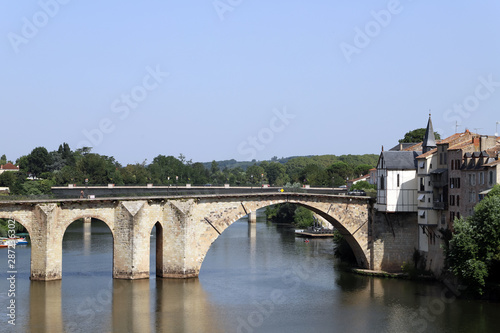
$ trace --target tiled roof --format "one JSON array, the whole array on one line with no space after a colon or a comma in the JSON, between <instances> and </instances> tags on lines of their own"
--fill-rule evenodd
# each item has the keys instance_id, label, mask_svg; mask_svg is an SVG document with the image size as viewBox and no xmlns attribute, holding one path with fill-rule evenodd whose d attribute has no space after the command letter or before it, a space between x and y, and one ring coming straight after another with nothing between
<instances>
[{"instance_id":1,"label":"tiled roof","mask_svg":"<svg viewBox=\"0 0 500 333\"><path fill-rule=\"evenodd\" d=\"M473 146L473 143L469 141L465 141L467 142L461 142L453 145L448 148L448 150L458 150L463 149L470 146Z\"/></svg>"},{"instance_id":2,"label":"tiled roof","mask_svg":"<svg viewBox=\"0 0 500 333\"><path fill-rule=\"evenodd\" d=\"M390 149L388 150L393 151L405 151L409 148L414 146L418 144L419 143L401 143L397 145Z\"/></svg>"},{"instance_id":3,"label":"tiled roof","mask_svg":"<svg viewBox=\"0 0 500 333\"><path fill-rule=\"evenodd\" d=\"M366 175L364 175L358 178L350 180L352 182L354 182L362 180L369 178L370 178L370 175L368 174Z\"/></svg>"},{"instance_id":4,"label":"tiled roof","mask_svg":"<svg viewBox=\"0 0 500 333\"><path fill-rule=\"evenodd\" d=\"M0 168L0 169L7 170L19 170L19 167L16 166L11 163L6 163L5 165L1 165Z\"/></svg>"},{"instance_id":5,"label":"tiled roof","mask_svg":"<svg viewBox=\"0 0 500 333\"><path fill-rule=\"evenodd\" d=\"M417 143L402 150L407 151L422 151L422 142L418 143Z\"/></svg>"},{"instance_id":6,"label":"tiled roof","mask_svg":"<svg viewBox=\"0 0 500 333\"><path fill-rule=\"evenodd\" d=\"M426 158L432 155L436 152L437 152L437 148L435 148L425 153L420 155L417 157L416 157L417 159Z\"/></svg>"},{"instance_id":7,"label":"tiled roof","mask_svg":"<svg viewBox=\"0 0 500 333\"><path fill-rule=\"evenodd\" d=\"M494 162L490 162L490 163L482 165L485 167L490 167L495 166L500 164L500 160L495 160Z\"/></svg>"}]
</instances>

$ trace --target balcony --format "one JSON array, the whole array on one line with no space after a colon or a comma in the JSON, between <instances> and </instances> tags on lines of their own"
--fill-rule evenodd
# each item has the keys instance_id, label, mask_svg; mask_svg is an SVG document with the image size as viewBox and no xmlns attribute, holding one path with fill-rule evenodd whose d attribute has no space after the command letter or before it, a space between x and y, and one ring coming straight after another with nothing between
<instances>
[{"instance_id":1,"label":"balcony","mask_svg":"<svg viewBox=\"0 0 500 333\"><path fill-rule=\"evenodd\" d=\"M431 180L434 187L438 187L439 188L444 187L448 185L448 173L447 169L438 169L431 172Z\"/></svg>"},{"instance_id":2,"label":"balcony","mask_svg":"<svg viewBox=\"0 0 500 333\"><path fill-rule=\"evenodd\" d=\"M446 202L438 201L434 201L433 204L433 209L438 210L446 210L448 207L448 203Z\"/></svg>"}]
</instances>

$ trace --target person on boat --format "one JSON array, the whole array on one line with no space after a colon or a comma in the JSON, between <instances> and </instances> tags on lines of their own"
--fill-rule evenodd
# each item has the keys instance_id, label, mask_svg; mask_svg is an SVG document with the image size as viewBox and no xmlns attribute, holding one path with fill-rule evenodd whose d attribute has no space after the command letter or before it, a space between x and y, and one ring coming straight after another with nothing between
<instances>
[{"instance_id":1,"label":"person on boat","mask_svg":"<svg viewBox=\"0 0 500 333\"><path fill-rule=\"evenodd\" d=\"M80 194L80 198L84 198L84 191L82 190Z\"/></svg>"}]
</instances>

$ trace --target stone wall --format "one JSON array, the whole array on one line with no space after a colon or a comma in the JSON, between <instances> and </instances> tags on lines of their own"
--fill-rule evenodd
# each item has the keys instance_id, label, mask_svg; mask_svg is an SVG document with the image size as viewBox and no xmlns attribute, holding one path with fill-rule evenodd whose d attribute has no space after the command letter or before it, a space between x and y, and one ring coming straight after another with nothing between
<instances>
[{"instance_id":1,"label":"stone wall","mask_svg":"<svg viewBox=\"0 0 500 333\"><path fill-rule=\"evenodd\" d=\"M373 261L371 265L375 270L380 270L392 272L401 271L401 267L404 262L412 262L414 252L418 247L418 227L417 214L413 213L391 213L379 212L374 210L371 215L372 219L371 235L372 255Z\"/></svg>"}]
</instances>

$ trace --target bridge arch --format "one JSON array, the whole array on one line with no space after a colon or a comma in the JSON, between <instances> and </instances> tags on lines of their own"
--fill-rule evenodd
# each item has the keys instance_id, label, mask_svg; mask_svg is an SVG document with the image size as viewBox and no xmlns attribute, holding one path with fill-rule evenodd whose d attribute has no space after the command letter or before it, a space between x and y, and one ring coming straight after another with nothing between
<instances>
[{"instance_id":1,"label":"bridge arch","mask_svg":"<svg viewBox=\"0 0 500 333\"><path fill-rule=\"evenodd\" d=\"M28 223L28 220L23 219L25 218L14 216L16 215L8 215L0 213L0 219L9 220L13 220L18 223L22 225L28 232L31 236L31 223Z\"/></svg>"},{"instance_id":2,"label":"bridge arch","mask_svg":"<svg viewBox=\"0 0 500 333\"><path fill-rule=\"evenodd\" d=\"M282 203L291 203L299 205L308 209L324 218L326 220L343 235L353 251L359 266L365 268L369 268L370 264L368 246L368 209L361 209L357 210L357 214L353 214L350 208L352 202L347 199L337 204L333 204L330 202L323 202L303 200L299 199L291 200L287 198L282 199L261 201L253 200L240 203L242 209L237 209L223 205L220 209L212 210L209 215L205 218L205 229L204 234L208 235L209 241L201 243L200 252L201 257L200 269L204 258L211 246L224 231L235 222L249 213L254 212L259 209ZM369 203L362 203L361 206L367 206ZM357 201L353 204L358 204L361 202Z\"/></svg>"}]
</instances>

